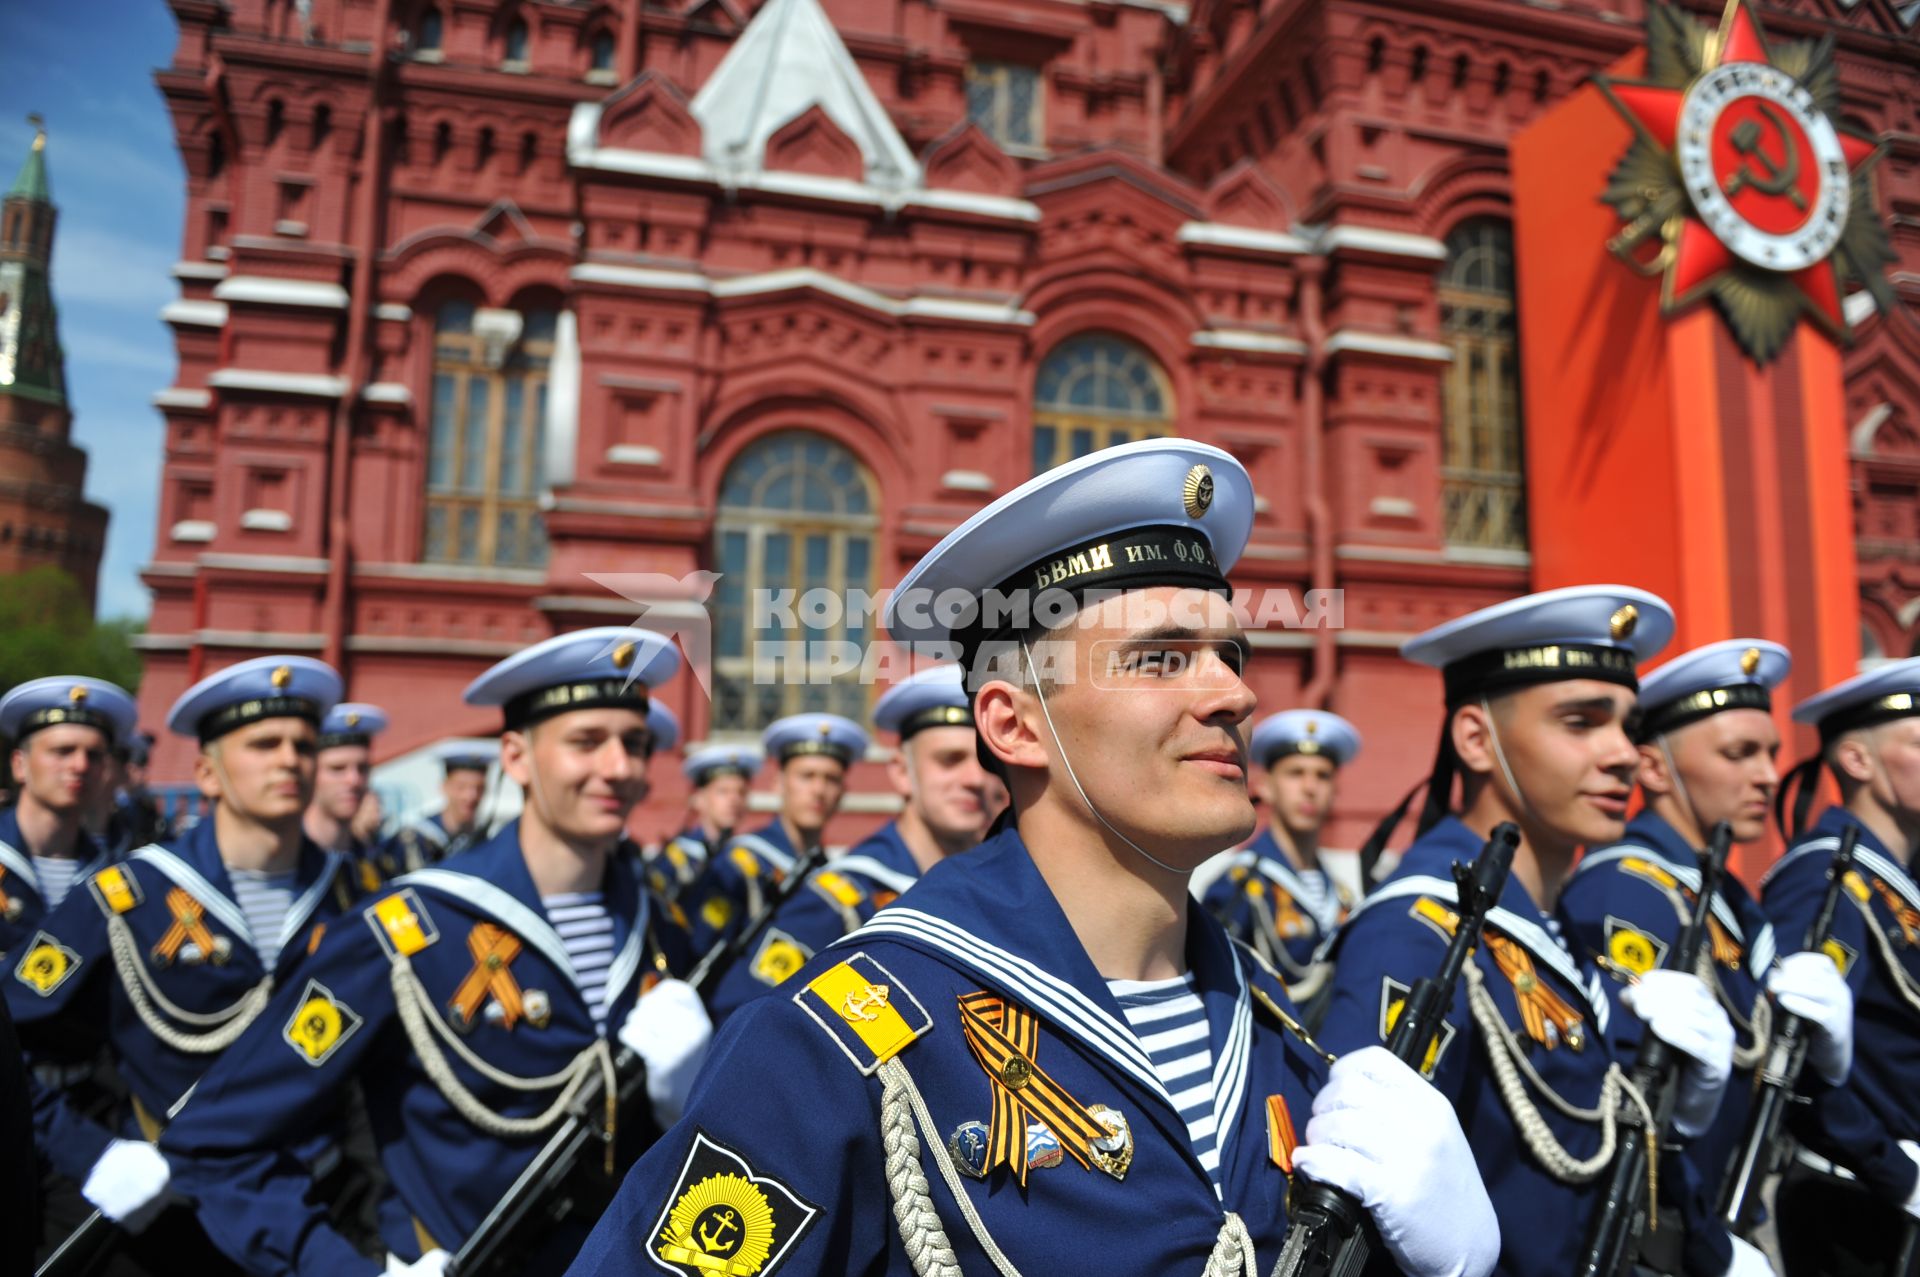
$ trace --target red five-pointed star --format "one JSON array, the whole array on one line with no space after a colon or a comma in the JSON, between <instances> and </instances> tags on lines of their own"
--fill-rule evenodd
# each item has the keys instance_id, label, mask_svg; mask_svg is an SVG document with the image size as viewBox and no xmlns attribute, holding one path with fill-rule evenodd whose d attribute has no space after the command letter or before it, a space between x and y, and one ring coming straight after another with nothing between
<instances>
[{"instance_id":1,"label":"red five-pointed star","mask_svg":"<svg viewBox=\"0 0 1920 1277\"><path fill-rule=\"evenodd\" d=\"M1667 283L1667 297L1680 300L1693 295L1722 272L1736 267L1735 255L1690 209L1674 242ZM1650 140L1670 155L1674 150L1688 89L1612 81L1608 86L1616 105L1643 129ZM1709 60L1703 71L1739 62L1773 65L1764 39L1744 0L1735 0L1709 48ZM1830 257L1789 274L1810 305L1836 328L1845 328L1834 265ZM1840 147L1849 172L1874 153L1874 142L1837 130Z\"/></svg>"}]
</instances>

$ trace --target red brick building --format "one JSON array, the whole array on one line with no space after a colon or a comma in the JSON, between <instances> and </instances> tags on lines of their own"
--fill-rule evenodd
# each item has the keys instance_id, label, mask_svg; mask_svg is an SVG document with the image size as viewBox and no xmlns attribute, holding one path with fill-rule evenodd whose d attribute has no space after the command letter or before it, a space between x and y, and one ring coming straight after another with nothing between
<instances>
[{"instance_id":1,"label":"red brick building","mask_svg":"<svg viewBox=\"0 0 1920 1277\"><path fill-rule=\"evenodd\" d=\"M684 680L667 695L697 741L803 707L863 708L862 688L754 685L743 591L758 585L881 588L981 503L1051 463L1121 438L1174 432L1225 446L1250 467L1263 499L1240 585L1345 590L1345 629L1261 632L1254 678L1265 706L1322 703L1355 719L1369 743L1346 788L1345 841L1427 764L1439 689L1394 654L1408 633L1529 587L1505 141L1538 113L1643 41L1643 0L1197 0L609 0L312 0L171 0L183 38L160 76L189 176L175 384L157 395L167 431L144 710L152 721L191 678L261 650L306 650L341 664L353 693L395 712L385 754L489 727L457 694L482 665L557 629L628 619L635 609L583 573L717 571L715 701ZM1864 317L1849 358L1863 579L1862 628L1873 652L1905 656L1920 634L1920 332L1911 315ZM1833 35L1850 117L1892 140L1880 193L1901 256L1900 295L1920 299L1920 58L1900 6L1885 0L1794 0L1760 7L1776 38ZM681 792L663 767L647 831L674 820ZM857 794L838 838L878 820L886 798ZM157 759L162 775L182 771L178 744ZM812 636L861 639L842 619ZM694 582L668 608L700 605Z\"/></svg>"}]
</instances>

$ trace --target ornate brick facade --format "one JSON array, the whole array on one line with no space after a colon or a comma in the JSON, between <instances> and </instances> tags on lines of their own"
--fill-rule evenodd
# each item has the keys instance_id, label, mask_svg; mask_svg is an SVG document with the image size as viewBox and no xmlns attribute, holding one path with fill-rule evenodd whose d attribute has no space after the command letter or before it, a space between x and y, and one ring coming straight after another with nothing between
<instances>
[{"instance_id":1,"label":"ornate brick facade","mask_svg":"<svg viewBox=\"0 0 1920 1277\"><path fill-rule=\"evenodd\" d=\"M1499 308L1508 136L1643 38L1641 0L1269 0L1182 5L1145 0L620 0L607 4L314 0L305 17L283 0L173 0L183 39L160 77L189 174L176 383L158 397L168 428L144 710L152 720L192 677L262 649L310 650L342 664L354 695L395 711L386 754L489 727L457 694L479 667L527 640L634 610L582 574L744 569L880 587L985 500L1090 440L1169 430L1225 446L1249 465L1263 499L1239 584L1345 590L1345 629L1263 631L1253 676L1264 705L1328 704L1367 735L1334 839L1350 841L1427 763L1439 690L1394 655L1405 635L1529 585L1512 469L1511 310ZM1867 320L1852 353L1867 625L1890 655L1920 634L1920 349L1905 315ZM1920 266L1913 43L1889 2L1764 5L1779 34L1834 34L1851 111L1892 140L1881 193L1907 271ZM754 450L794 430L838 445L790 459L863 494L849 504L791 498L792 535L751 530L776 477L746 495ZM719 723L685 680L668 697L695 741L766 709L730 699ZM663 768L646 830L673 822L682 792ZM833 832L852 837L887 809L875 791Z\"/></svg>"}]
</instances>

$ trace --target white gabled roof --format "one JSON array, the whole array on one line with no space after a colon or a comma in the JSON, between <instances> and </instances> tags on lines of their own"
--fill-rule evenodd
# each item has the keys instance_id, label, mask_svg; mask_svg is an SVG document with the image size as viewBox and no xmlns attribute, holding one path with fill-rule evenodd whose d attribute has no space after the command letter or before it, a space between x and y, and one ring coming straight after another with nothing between
<instances>
[{"instance_id":1,"label":"white gabled roof","mask_svg":"<svg viewBox=\"0 0 1920 1277\"><path fill-rule=\"evenodd\" d=\"M816 0L769 0L747 26L690 106L704 131L704 155L722 177L735 179L765 171L765 144L777 130L817 104L859 147L865 159L867 185L889 191L918 186L919 166Z\"/></svg>"}]
</instances>

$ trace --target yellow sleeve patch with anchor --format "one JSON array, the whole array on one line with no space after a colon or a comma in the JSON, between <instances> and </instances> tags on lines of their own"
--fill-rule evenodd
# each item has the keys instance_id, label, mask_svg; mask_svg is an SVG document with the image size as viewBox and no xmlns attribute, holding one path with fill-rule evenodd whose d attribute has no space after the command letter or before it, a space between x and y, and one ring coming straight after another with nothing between
<instances>
[{"instance_id":1,"label":"yellow sleeve patch with anchor","mask_svg":"<svg viewBox=\"0 0 1920 1277\"><path fill-rule=\"evenodd\" d=\"M932 1028L931 1017L911 993L887 969L863 952L856 954L815 977L794 999L834 1040L862 1074L868 1075Z\"/></svg>"},{"instance_id":2,"label":"yellow sleeve patch with anchor","mask_svg":"<svg viewBox=\"0 0 1920 1277\"><path fill-rule=\"evenodd\" d=\"M411 957L439 939L437 929L415 891L410 887L378 901L365 911L364 916L390 958Z\"/></svg>"}]
</instances>

